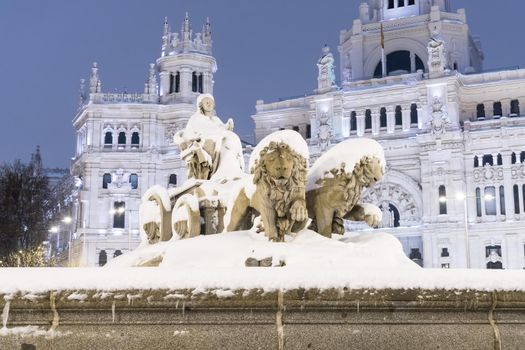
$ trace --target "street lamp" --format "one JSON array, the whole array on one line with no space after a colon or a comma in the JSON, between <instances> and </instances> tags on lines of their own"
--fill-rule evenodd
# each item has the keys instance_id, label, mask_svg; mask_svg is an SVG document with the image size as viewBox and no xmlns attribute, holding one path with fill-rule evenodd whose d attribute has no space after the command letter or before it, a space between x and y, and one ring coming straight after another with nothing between
<instances>
[{"instance_id":1,"label":"street lamp","mask_svg":"<svg viewBox=\"0 0 525 350\"><path fill-rule=\"evenodd\" d=\"M72 236L72 232L71 227L69 227L68 248L68 267L71 267L71 250ZM62 219L62 222L66 224L67 225L71 224L72 220L73 219L69 216L67 216Z\"/></svg>"}]
</instances>

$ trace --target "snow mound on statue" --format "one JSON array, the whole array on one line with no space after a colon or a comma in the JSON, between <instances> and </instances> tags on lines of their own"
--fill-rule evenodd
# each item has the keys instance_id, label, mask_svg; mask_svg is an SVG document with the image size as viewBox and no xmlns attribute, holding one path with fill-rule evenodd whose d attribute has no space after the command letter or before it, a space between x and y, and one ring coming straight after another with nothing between
<instances>
[{"instance_id":1,"label":"snow mound on statue","mask_svg":"<svg viewBox=\"0 0 525 350\"><path fill-rule=\"evenodd\" d=\"M311 168L308 173L307 192L321 186L315 183L320 179L330 176L331 169L339 169L344 162L345 166L346 173L352 173L356 164L360 162L363 157L367 156L379 159L384 169L386 164L383 147L378 142L372 139L362 138L358 139L348 139L334 146L317 159Z\"/></svg>"},{"instance_id":2,"label":"snow mound on statue","mask_svg":"<svg viewBox=\"0 0 525 350\"><path fill-rule=\"evenodd\" d=\"M255 164L260 158L260 154L262 150L266 147L272 142L281 143L281 142L290 146L290 148L303 157L307 160L307 167L308 165L309 155L309 151L308 146L306 142L302 136L297 132L293 130L280 130L272 133L263 138L257 145L254 149L251 156L249 163L249 170L251 173L251 170Z\"/></svg>"},{"instance_id":3,"label":"snow mound on statue","mask_svg":"<svg viewBox=\"0 0 525 350\"><path fill-rule=\"evenodd\" d=\"M393 236L382 233L374 233L356 236L348 234L344 236L336 235L331 239L322 236L310 230L303 230L294 237L289 237L285 243L279 243L269 242L264 235L248 231L232 232L206 236L200 236L183 240L173 240L152 245L145 244L133 251L117 258L106 266L111 267L125 267L140 266L146 262L163 257L159 267L173 267L179 269L231 269L232 273L240 269L246 269L246 260L251 258L259 261L265 259L271 258L273 268L281 269L292 268L342 268L350 270L366 268L377 269L419 269L420 267L407 258L403 252L400 242Z\"/></svg>"}]
</instances>

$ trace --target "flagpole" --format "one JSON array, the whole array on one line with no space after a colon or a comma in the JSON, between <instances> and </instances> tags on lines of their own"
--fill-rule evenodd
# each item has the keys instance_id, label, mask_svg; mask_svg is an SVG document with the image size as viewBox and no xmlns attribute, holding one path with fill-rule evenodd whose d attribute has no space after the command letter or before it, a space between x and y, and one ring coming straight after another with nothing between
<instances>
[{"instance_id":1,"label":"flagpole","mask_svg":"<svg viewBox=\"0 0 525 350\"><path fill-rule=\"evenodd\" d=\"M384 47L385 49L384 40L384 36L383 25L381 22L381 44L382 60L381 58L382 66L382 76L385 77L387 76L387 72L386 57Z\"/></svg>"}]
</instances>

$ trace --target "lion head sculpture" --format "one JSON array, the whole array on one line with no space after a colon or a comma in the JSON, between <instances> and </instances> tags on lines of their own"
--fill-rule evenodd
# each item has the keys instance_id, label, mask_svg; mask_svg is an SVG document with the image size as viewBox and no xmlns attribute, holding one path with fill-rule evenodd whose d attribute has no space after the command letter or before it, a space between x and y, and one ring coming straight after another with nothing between
<instances>
[{"instance_id":1,"label":"lion head sculpture","mask_svg":"<svg viewBox=\"0 0 525 350\"><path fill-rule=\"evenodd\" d=\"M261 216L263 222L265 234L273 241L284 241L284 236L291 232L297 232L305 226L307 218L307 214L305 198L305 191L307 168L307 160L286 143L272 141L259 152L259 157L254 163L251 169L253 176L253 183L256 189L250 199L246 194L246 189L240 192L233 205L228 230L235 230L242 229L241 224L246 221L249 207L255 209Z\"/></svg>"},{"instance_id":2,"label":"lion head sculpture","mask_svg":"<svg viewBox=\"0 0 525 350\"><path fill-rule=\"evenodd\" d=\"M354 166L351 172L348 172L346 163L341 163L339 167L328 171L323 178L317 180L318 187L306 193L307 204L309 216L313 219L311 228L316 230L321 234L328 237L334 232L340 234L344 233L343 219L367 222L370 226L375 227L379 224L380 218L374 213L365 211L362 206L358 204L363 188L372 186L381 179L384 173L384 168L380 159L373 156L363 156Z\"/></svg>"}]
</instances>

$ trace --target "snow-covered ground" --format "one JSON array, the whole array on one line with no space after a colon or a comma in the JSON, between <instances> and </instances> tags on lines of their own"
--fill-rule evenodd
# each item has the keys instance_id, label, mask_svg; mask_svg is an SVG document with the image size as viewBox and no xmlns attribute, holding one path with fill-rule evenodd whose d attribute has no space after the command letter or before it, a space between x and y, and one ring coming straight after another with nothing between
<instances>
[{"instance_id":1,"label":"snow-covered ground","mask_svg":"<svg viewBox=\"0 0 525 350\"><path fill-rule=\"evenodd\" d=\"M32 295L52 290L86 290L163 289L231 290L259 288L268 291L280 289L311 288L391 289L473 289L483 291L525 291L525 271L422 269L404 256L400 244L393 236L373 233L359 236L340 236L334 239L325 238L307 229L285 243L271 243L262 235L247 231L197 237L184 240L174 240L153 245L143 245L135 251L115 259L112 265L102 268L0 268L0 294L9 294L20 292ZM250 257L259 260L272 257L274 267L245 267L245 260ZM160 267L128 267L160 255L165 257Z\"/></svg>"}]
</instances>

